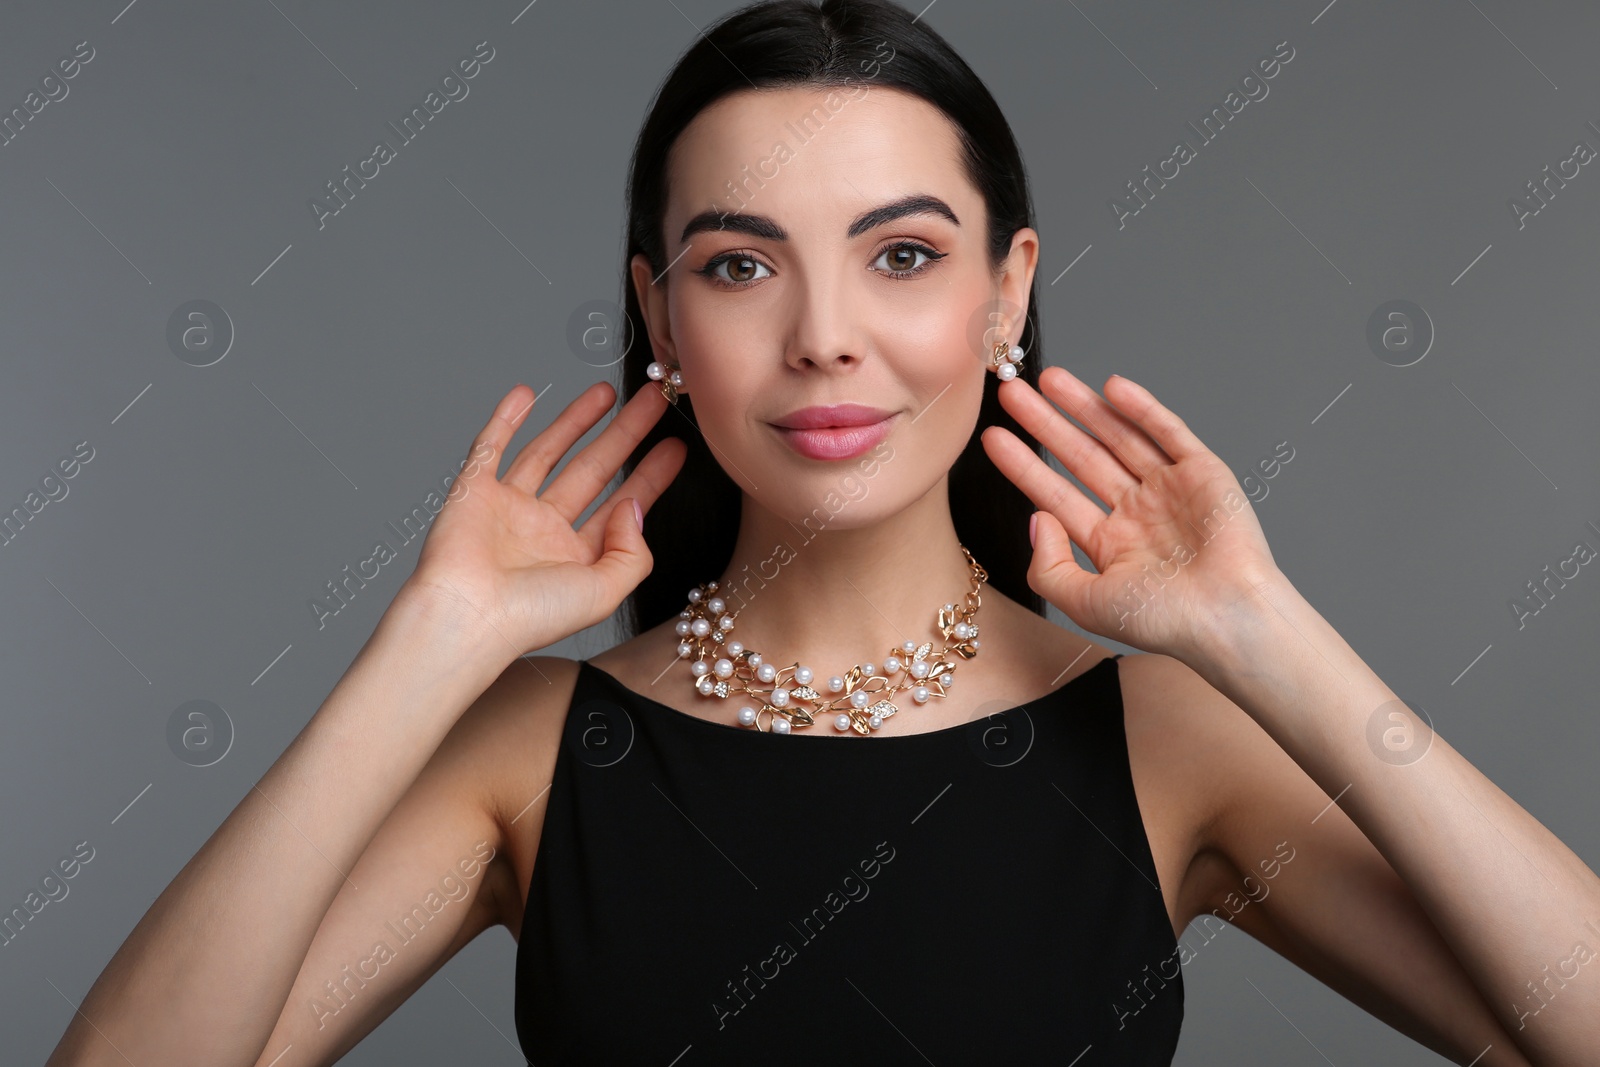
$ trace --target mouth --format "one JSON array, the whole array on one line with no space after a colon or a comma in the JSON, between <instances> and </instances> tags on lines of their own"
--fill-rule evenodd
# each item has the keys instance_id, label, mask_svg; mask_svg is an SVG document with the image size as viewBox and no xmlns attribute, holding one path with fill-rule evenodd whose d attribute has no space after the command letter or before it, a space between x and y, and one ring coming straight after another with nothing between
<instances>
[{"instance_id":1,"label":"mouth","mask_svg":"<svg viewBox=\"0 0 1600 1067\"><path fill-rule=\"evenodd\" d=\"M827 461L853 458L872 448L887 436L897 413L855 404L839 404L799 409L770 423L781 440L797 453L811 459Z\"/></svg>"}]
</instances>

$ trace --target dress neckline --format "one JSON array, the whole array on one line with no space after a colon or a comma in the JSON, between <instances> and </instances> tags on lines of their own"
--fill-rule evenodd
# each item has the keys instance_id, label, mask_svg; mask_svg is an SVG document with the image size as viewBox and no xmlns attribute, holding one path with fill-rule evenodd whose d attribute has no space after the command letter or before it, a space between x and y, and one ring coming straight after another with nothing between
<instances>
[{"instance_id":1,"label":"dress neckline","mask_svg":"<svg viewBox=\"0 0 1600 1067\"><path fill-rule=\"evenodd\" d=\"M949 736L981 722L996 718L1008 720L1031 705L1057 699L1078 682L1123 656L1120 652L1102 658L1061 685L1030 701L1004 709L989 716L937 729L903 734L875 735L873 741L877 745L907 743L919 739ZM598 676L604 683L622 692L645 707L664 713L669 717L685 720L715 733L760 736L765 732L727 723L720 723L687 713L632 690L614 676L585 659L579 661L581 670L587 670ZM804 745L821 743L814 740L799 742ZM789 736L805 738L805 732ZM827 724L819 722L819 727Z\"/></svg>"}]
</instances>

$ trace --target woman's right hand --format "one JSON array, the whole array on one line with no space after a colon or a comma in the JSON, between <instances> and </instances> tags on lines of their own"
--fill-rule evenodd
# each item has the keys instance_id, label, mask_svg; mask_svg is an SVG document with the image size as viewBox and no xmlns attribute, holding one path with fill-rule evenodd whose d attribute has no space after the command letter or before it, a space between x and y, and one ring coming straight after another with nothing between
<instances>
[{"instance_id":1,"label":"woman's right hand","mask_svg":"<svg viewBox=\"0 0 1600 1067\"><path fill-rule=\"evenodd\" d=\"M616 398L611 385L600 382L584 391L518 453L503 477L495 477L507 445L533 406L534 392L521 383L506 394L474 441L471 455L429 530L416 567L396 602L421 603L461 627L484 628L485 641L503 643L508 662L606 619L649 572L653 561L642 535L642 517L680 469L687 450L682 441L670 437L656 445L581 527L573 527L580 514L599 496L668 405L657 388L640 388L608 426L540 492L540 487L575 443L609 411Z\"/></svg>"}]
</instances>

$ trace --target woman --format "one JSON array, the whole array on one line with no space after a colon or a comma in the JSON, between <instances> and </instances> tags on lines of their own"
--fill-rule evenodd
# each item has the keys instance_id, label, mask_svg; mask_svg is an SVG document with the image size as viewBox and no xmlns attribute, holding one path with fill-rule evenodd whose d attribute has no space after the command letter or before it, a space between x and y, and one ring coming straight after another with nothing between
<instances>
[{"instance_id":1,"label":"woman","mask_svg":"<svg viewBox=\"0 0 1600 1067\"><path fill-rule=\"evenodd\" d=\"M1061 368L1044 369L1033 284L1040 248L1019 155L990 94L924 22L888 3L782 0L737 12L706 33L667 79L639 138L630 190L627 312L642 328L624 364L628 401L590 444L561 462L615 402L609 385L588 388L499 470L509 442L536 405L520 384L495 406L402 594L308 726L152 906L86 998L50 1063L326 1064L338 1059L475 935L499 923L518 936L516 1024L532 1062L998 1062L1169 1063L1178 1034L1186 927L1231 921L1387 1022L1460 1064L1592 1064L1600 1047L1600 980L1582 980L1600 920L1600 882L1580 860L1410 712L1278 571L1250 507L1226 467L1148 390L1115 376L1100 395ZM587 662L525 656L609 617L626 602L639 633ZM1046 600L1084 629L1143 651L1122 657L1046 621ZM1110 511L1049 468L1028 439L1043 443Z\"/></svg>"}]
</instances>

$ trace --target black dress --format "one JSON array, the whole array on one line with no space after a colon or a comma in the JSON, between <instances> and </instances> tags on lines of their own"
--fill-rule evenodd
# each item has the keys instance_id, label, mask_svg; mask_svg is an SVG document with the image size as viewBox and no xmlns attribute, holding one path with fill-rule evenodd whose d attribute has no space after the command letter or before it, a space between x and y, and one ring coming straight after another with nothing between
<instances>
[{"instance_id":1,"label":"black dress","mask_svg":"<svg viewBox=\"0 0 1600 1067\"><path fill-rule=\"evenodd\" d=\"M1044 698L954 727L915 734L819 738L832 722L784 736L701 719L643 697L588 663L582 663L551 785L516 955L515 1022L523 1054L536 1065L937 1064L1170 1065L1184 1007L1179 957L1132 784L1116 658L1105 658Z\"/></svg>"}]
</instances>

